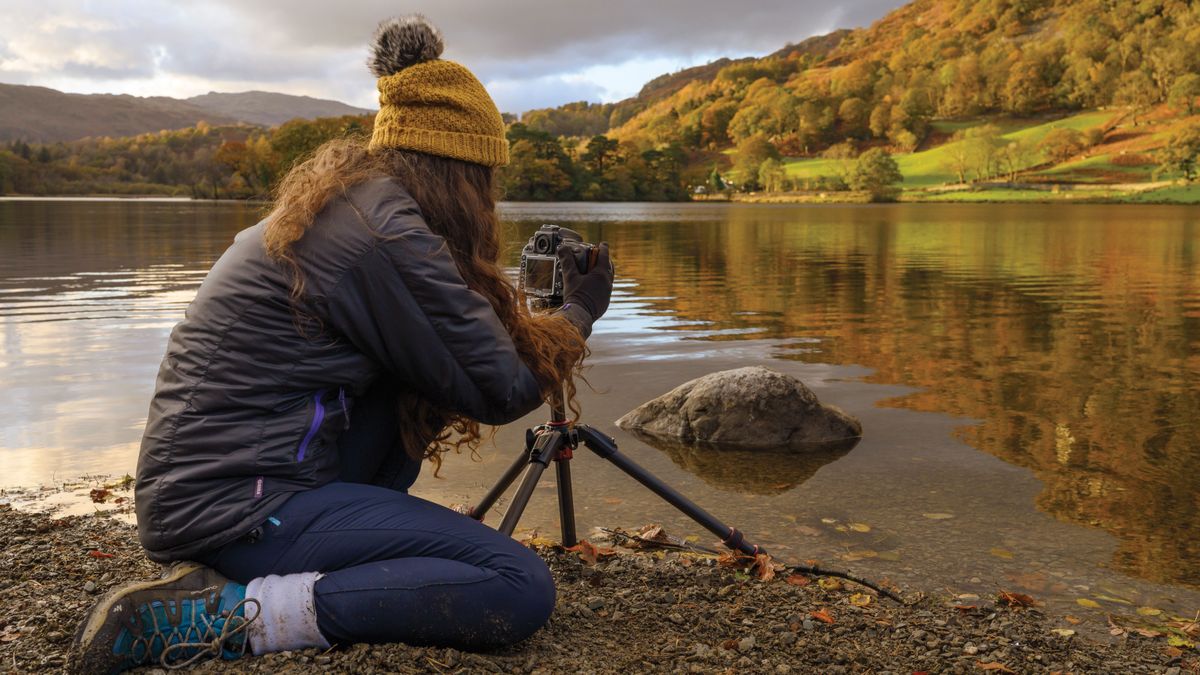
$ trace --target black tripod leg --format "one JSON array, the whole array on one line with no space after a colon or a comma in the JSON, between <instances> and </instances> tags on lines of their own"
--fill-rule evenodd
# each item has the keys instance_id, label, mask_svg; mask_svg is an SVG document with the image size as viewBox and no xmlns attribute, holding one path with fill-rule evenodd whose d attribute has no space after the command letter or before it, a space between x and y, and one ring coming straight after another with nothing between
<instances>
[{"instance_id":1,"label":"black tripod leg","mask_svg":"<svg viewBox=\"0 0 1200 675\"><path fill-rule=\"evenodd\" d=\"M508 535L512 534L541 476L563 441L562 433L558 431L550 431L539 436L532 451L537 454L530 456L528 468L509 508L506 512L498 530Z\"/></svg>"},{"instance_id":2,"label":"black tripod leg","mask_svg":"<svg viewBox=\"0 0 1200 675\"><path fill-rule=\"evenodd\" d=\"M474 519L482 521L485 515L500 497L505 492L521 473L525 466L531 461L530 453L527 449L519 455L498 481L481 500L478 504L470 509L467 513Z\"/></svg>"},{"instance_id":3,"label":"black tripod leg","mask_svg":"<svg viewBox=\"0 0 1200 675\"><path fill-rule=\"evenodd\" d=\"M556 473L562 537L562 543L565 548L577 545L573 497L569 459L557 459L556 464Z\"/></svg>"},{"instance_id":4,"label":"black tripod leg","mask_svg":"<svg viewBox=\"0 0 1200 675\"><path fill-rule=\"evenodd\" d=\"M727 525L674 489L626 456L620 453L614 439L586 425L579 425L575 427L581 441L593 452L615 465L640 483L720 538L727 547L748 555L766 552L756 546L746 542L741 532Z\"/></svg>"}]
</instances>

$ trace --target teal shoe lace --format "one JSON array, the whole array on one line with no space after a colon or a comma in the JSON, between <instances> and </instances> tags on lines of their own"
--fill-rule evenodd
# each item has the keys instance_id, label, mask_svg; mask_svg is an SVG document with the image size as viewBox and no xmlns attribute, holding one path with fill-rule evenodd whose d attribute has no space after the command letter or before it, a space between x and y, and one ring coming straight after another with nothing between
<instances>
[{"instance_id":1,"label":"teal shoe lace","mask_svg":"<svg viewBox=\"0 0 1200 675\"><path fill-rule=\"evenodd\" d=\"M191 593L182 593L172 598L152 600L139 606L124 622L124 626L114 643L113 654L127 657L129 667L145 665L155 660L166 669L183 668L210 658L237 659L244 655L250 645L246 635L249 624L257 619L261 609L257 600L244 598L244 586L228 584L241 590L242 598L225 609L221 608L232 599L214 587ZM247 608L253 608L253 613L247 616Z\"/></svg>"}]
</instances>

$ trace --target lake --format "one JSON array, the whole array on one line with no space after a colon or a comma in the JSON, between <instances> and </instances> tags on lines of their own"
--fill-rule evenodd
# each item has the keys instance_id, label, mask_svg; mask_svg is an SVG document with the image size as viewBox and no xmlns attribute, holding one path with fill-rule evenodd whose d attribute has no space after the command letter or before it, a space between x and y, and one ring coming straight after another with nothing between
<instances>
[{"instance_id":1,"label":"lake","mask_svg":"<svg viewBox=\"0 0 1200 675\"><path fill-rule=\"evenodd\" d=\"M1200 208L1091 205L967 205L503 204L512 265L525 238L541 223L561 223L611 245L619 274L612 308L593 334L589 386L579 388L584 420L615 436L624 452L784 559L810 559L920 588L979 594L1016 589L1078 613L1077 598L1091 598L1111 612L1146 604L1188 613L1200 608L1200 219ZM92 473L132 473L154 379L168 336L210 266L238 231L259 219L260 205L203 202L0 200L0 456L0 487L49 483ZM685 452L656 449L615 428L612 421L637 405L701 374L746 365L764 365L801 378L818 396L863 420L864 440L843 457L812 458L770 453ZM676 534L712 538L599 458L579 452L574 468L580 529L660 523ZM448 504L476 501L520 449L525 427L543 420L543 410L501 430L479 459L449 457L441 478L423 474L414 492ZM557 538L553 480L545 480L520 525Z\"/></svg>"}]
</instances>

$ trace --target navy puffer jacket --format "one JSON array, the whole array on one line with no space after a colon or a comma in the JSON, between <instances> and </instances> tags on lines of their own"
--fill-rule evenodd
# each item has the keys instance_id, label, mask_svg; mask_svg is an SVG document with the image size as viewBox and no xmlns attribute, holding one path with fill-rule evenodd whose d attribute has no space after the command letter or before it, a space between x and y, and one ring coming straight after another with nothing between
<instances>
[{"instance_id":1,"label":"navy puffer jacket","mask_svg":"<svg viewBox=\"0 0 1200 675\"><path fill-rule=\"evenodd\" d=\"M140 538L151 559L162 562L192 557L235 539L259 525L293 493L327 484L338 475L337 437L350 425L354 399L381 377L442 407L492 425L513 421L540 405L539 387L486 298L466 287L443 240L428 229L414 201L393 178L377 178L351 188L347 196L330 202L294 249L305 283L305 305L320 321L321 329L306 337L298 330L285 269L265 254L262 222L242 232L209 272L181 323L173 329L158 378L141 447L137 473L136 507Z\"/></svg>"}]
</instances>

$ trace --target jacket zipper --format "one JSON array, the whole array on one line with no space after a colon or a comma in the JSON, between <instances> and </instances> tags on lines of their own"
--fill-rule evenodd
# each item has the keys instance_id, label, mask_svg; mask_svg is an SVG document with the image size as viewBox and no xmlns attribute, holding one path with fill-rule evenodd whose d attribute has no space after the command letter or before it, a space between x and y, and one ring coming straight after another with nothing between
<instances>
[{"instance_id":1,"label":"jacket zipper","mask_svg":"<svg viewBox=\"0 0 1200 675\"><path fill-rule=\"evenodd\" d=\"M296 461L303 461L308 447L323 421L325 414L325 409L322 400L325 390L323 389L316 392L313 398L315 403L315 412L309 429L302 441L297 452Z\"/></svg>"}]
</instances>

